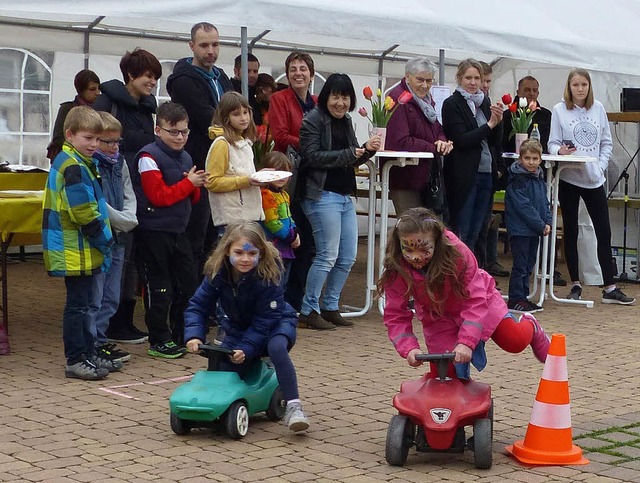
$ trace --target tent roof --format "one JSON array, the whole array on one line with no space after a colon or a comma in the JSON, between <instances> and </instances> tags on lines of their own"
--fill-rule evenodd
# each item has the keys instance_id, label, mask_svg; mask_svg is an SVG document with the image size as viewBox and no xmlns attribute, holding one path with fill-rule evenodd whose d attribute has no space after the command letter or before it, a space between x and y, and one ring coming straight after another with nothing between
<instances>
[{"instance_id":1,"label":"tent roof","mask_svg":"<svg viewBox=\"0 0 640 483\"><path fill-rule=\"evenodd\" d=\"M240 35L239 26L247 26L249 40L269 31L255 46L262 48L312 48L374 58L396 45L390 56L426 55L437 56L438 49L446 49L447 59L460 59L471 55L482 60L504 57L618 73L637 74L640 70L640 50L635 48L637 27L640 23L640 0L617 0L613 2L590 0L560 2L556 0L519 1L485 0L480 3L467 0L449 0L445 2L425 2L420 0L351 2L342 0L184 0L139 0L135 2L128 0L34 0L18 4L13 1L0 0L0 24L16 24L83 32L101 16L93 31L98 34L184 39L195 22L210 21L218 27L223 40L238 43ZM111 53L102 42L99 53ZM5 39L0 31L0 43Z\"/></svg>"}]
</instances>

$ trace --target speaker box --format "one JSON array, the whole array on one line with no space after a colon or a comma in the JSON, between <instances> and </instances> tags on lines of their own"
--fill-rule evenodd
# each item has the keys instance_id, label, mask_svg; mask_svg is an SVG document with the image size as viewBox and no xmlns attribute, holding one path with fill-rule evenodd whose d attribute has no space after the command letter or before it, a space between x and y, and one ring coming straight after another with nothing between
<instances>
[{"instance_id":1,"label":"speaker box","mask_svg":"<svg viewBox=\"0 0 640 483\"><path fill-rule=\"evenodd\" d=\"M623 88L620 97L620 108L622 112L640 112L640 88Z\"/></svg>"}]
</instances>

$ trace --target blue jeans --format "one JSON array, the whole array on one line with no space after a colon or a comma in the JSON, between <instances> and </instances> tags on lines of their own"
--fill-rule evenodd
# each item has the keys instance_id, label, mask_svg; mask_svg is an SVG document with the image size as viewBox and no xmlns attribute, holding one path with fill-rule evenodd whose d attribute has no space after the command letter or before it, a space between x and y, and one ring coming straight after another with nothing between
<instances>
[{"instance_id":1,"label":"blue jeans","mask_svg":"<svg viewBox=\"0 0 640 483\"><path fill-rule=\"evenodd\" d=\"M92 315L96 323L92 325L93 335L95 345L98 346L106 344L107 340L106 332L109 325L110 318L115 314L119 307L121 290L121 281L124 264L125 254L125 244L114 244L111 251L112 257L112 263L109 269L106 273L102 273L93 277L93 299L91 305Z\"/></svg>"},{"instance_id":2,"label":"blue jeans","mask_svg":"<svg viewBox=\"0 0 640 483\"><path fill-rule=\"evenodd\" d=\"M492 188L493 182L491 173L477 173L474 182L471 187L464 204L457 216L454 231L459 238L473 251L490 203L492 202Z\"/></svg>"},{"instance_id":3,"label":"blue jeans","mask_svg":"<svg viewBox=\"0 0 640 483\"><path fill-rule=\"evenodd\" d=\"M321 309L335 311L339 309L339 300L341 293L357 254L357 223L354 203L349 196L323 190L320 200L303 199L302 204L303 211L311 223L316 249L316 255L311 266L307 277L305 294L302 302L301 313L307 315L314 311L319 313ZM322 302L319 301L324 285L324 291Z\"/></svg>"},{"instance_id":4,"label":"blue jeans","mask_svg":"<svg viewBox=\"0 0 640 483\"><path fill-rule=\"evenodd\" d=\"M93 327L94 320L91 313L91 305L93 298L93 275L83 276L65 276L65 285L67 291L62 323L64 350L68 365L72 365L90 357L94 354Z\"/></svg>"},{"instance_id":5,"label":"blue jeans","mask_svg":"<svg viewBox=\"0 0 640 483\"><path fill-rule=\"evenodd\" d=\"M535 265L540 238L535 236L531 237L527 236L512 236L509 240L513 258L513 264L509 284L509 300L514 301L527 300L529 293L529 279Z\"/></svg>"}]
</instances>

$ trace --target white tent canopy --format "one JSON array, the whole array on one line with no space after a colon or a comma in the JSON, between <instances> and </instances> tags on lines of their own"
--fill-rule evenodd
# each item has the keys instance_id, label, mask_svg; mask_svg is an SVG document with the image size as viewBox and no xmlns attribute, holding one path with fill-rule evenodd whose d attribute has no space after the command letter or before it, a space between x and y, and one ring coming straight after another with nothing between
<instances>
[{"instance_id":1,"label":"white tent canopy","mask_svg":"<svg viewBox=\"0 0 640 483\"><path fill-rule=\"evenodd\" d=\"M637 27L640 23L640 2L633 0L606 2L600 0L566 1L549 0L507 2L486 0L481 3L462 0L450 0L446 2L428 2L413 0L394 2L371 0L367 2L290 0L237 0L233 1L189 0L176 1L124 0L99 1L89 0L35 0L18 4L14 1L0 1L0 24L43 27L55 44L54 27L81 33L99 19L93 30L97 35L108 35L107 41L90 40L89 53L121 53L122 49L113 52L113 34L174 39L186 36L192 24L206 20L218 25L222 38L237 39L240 34L238 26L248 26L250 40L267 30L271 31L255 45L310 46L362 55L377 55L396 45L395 53L437 55L438 49L445 49L449 57L462 58L470 54L491 59L503 57L567 66L579 65L591 70L635 75L640 71L640 51L635 48ZM37 39L42 44L41 35L12 35L12 30L3 28L0 37L1 45L29 44ZM76 42L76 51L84 51L85 42Z\"/></svg>"}]
</instances>

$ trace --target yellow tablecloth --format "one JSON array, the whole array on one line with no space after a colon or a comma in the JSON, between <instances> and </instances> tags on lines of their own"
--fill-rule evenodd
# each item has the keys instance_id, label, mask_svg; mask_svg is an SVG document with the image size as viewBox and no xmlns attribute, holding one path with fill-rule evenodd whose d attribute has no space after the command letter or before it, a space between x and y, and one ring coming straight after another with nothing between
<instances>
[{"instance_id":1,"label":"yellow tablecloth","mask_svg":"<svg viewBox=\"0 0 640 483\"><path fill-rule=\"evenodd\" d=\"M2 242L7 241L11 233L15 234L10 244L15 246L41 244L42 206L42 194L23 198L0 198L0 238Z\"/></svg>"},{"instance_id":2,"label":"yellow tablecloth","mask_svg":"<svg viewBox=\"0 0 640 483\"><path fill-rule=\"evenodd\" d=\"M43 190L45 186L48 175L46 172L20 172L12 173L0 172L0 190Z\"/></svg>"}]
</instances>

